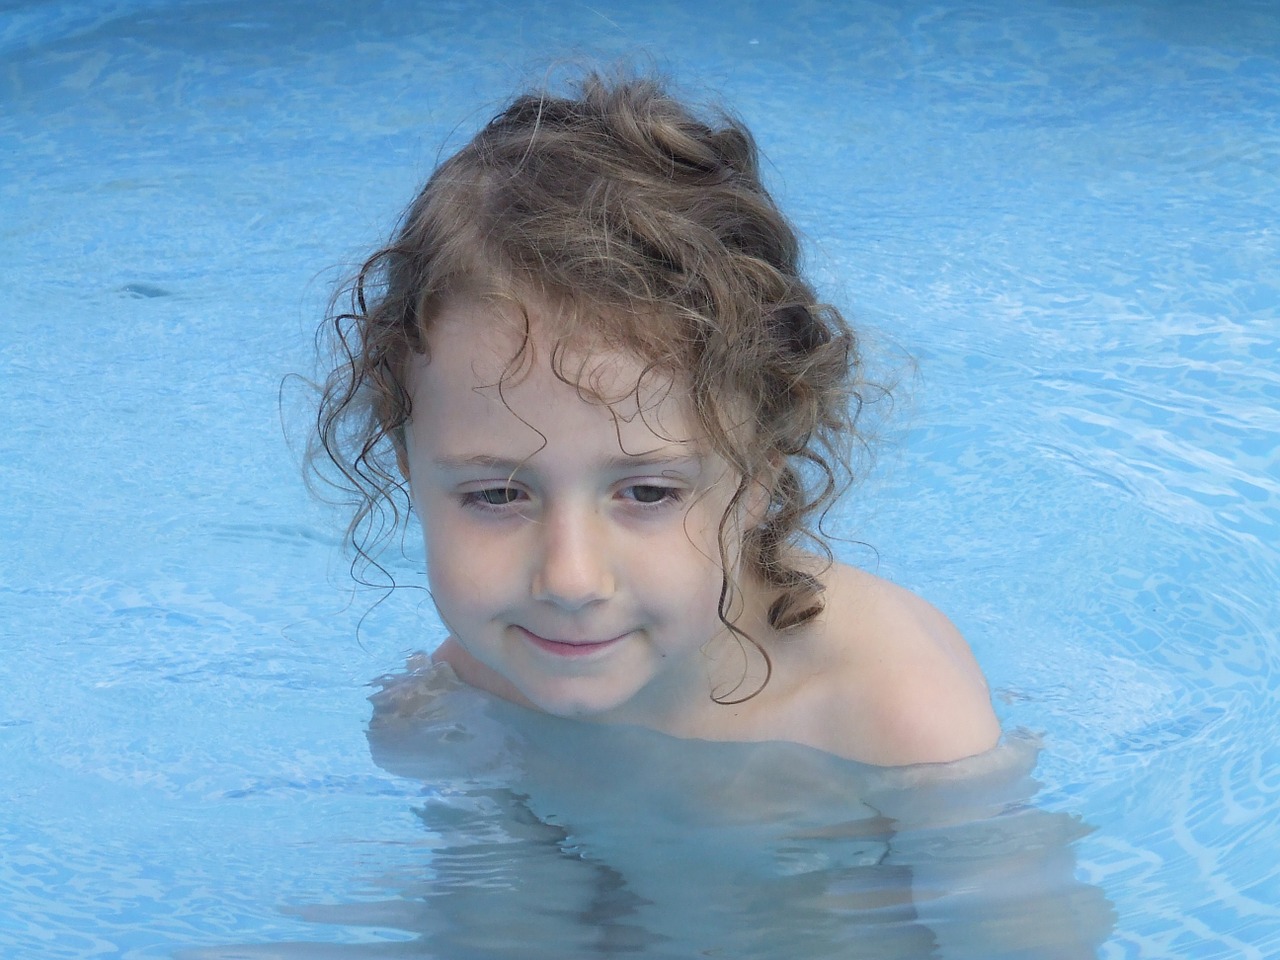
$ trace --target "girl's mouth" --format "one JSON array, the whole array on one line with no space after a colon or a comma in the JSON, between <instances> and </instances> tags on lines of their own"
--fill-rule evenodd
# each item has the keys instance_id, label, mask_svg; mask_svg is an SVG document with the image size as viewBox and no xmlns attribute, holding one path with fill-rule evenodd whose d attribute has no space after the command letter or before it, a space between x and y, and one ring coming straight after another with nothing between
<instances>
[{"instance_id":1,"label":"girl's mouth","mask_svg":"<svg viewBox=\"0 0 1280 960\"><path fill-rule=\"evenodd\" d=\"M605 650L620 641L627 634L623 634L603 640L580 639L566 640L545 638L522 627L515 627L521 636L532 645L539 649L558 656L569 657L583 657Z\"/></svg>"}]
</instances>

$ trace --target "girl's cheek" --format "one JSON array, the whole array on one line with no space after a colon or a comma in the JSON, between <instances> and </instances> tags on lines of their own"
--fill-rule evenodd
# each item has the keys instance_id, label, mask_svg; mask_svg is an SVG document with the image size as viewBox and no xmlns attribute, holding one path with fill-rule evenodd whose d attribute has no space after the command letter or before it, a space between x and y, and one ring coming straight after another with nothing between
<instances>
[{"instance_id":1,"label":"girl's cheek","mask_svg":"<svg viewBox=\"0 0 1280 960\"><path fill-rule=\"evenodd\" d=\"M433 556L459 570L478 571L495 582L508 572L519 567L528 546L518 526L481 521L455 509L426 527L428 556Z\"/></svg>"}]
</instances>

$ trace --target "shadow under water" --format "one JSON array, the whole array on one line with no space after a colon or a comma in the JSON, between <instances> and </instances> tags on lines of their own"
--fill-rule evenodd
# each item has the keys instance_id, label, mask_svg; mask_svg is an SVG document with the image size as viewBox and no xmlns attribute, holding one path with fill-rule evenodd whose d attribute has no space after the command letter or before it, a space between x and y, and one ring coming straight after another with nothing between
<instances>
[{"instance_id":1,"label":"shadow under water","mask_svg":"<svg viewBox=\"0 0 1280 960\"><path fill-rule=\"evenodd\" d=\"M732 744L684 741L640 729L597 726L538 715L471 690L444 668L418 662L377 694L368 739L375 763L397 776L420 780L426 790L417 814L430 839L419 876L386 878L383 901L313 906L294 911L309 921L402 931L413 939L372 944L281 943L187 952L186 958L367 958L432 957L448 960L616 958L941 958L1066 960L1093 956L1112 929L1114 911L1100 889L1077 880L1072 842L1090 831L1077 818L1034 806L1037 745L1030 736L1014 734L992 753L959 763L896 769L873 768L789 743Z\"/></svg>"}]
</instances>

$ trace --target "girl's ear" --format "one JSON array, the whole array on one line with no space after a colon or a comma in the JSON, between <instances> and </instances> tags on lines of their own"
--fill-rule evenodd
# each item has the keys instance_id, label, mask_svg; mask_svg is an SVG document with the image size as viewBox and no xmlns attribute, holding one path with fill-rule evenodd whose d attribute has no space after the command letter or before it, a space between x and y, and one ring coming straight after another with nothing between
<instances>
[{"instance_id":1,"label":"girl's ear","mask_svg":"<svg viewBox=\"0 0 1280 960\"><path fill-rule=\"evenodd\" d=\"M390 440L394 448L397 466L403 478L408 481L410 476L409 463L409 456L407 447L408 441L408 423L403 423L386 431L386 435Z\"/></svg>"}]
</instances>

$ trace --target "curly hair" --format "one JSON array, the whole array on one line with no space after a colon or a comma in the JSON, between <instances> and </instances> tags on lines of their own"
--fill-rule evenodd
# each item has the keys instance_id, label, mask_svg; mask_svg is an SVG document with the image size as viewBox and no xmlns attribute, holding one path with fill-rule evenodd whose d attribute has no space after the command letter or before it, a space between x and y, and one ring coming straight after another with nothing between
<instances>
[{"instance_id":1,"label":"curly hair","mask_svg":"<svg viewBox=\"0 0 1280 960\"><path fill-rule=\"evenodd\" d=\"M405 485L396 468L411 410L404 374L413 354L429 354L429 331L445 297L481 289L501 296L566 306L576 335L629 354L676 379L709 443L734 469L740 485L719 529L723 567L728 572L730 515L755 482L765 482L771 497L763 522L744 535L739 560L777 591L768 620L779 632L809 622L822 611L821 586L798 549L802 541L832 560L818 529L821 516L852 480L851 452L863 440L854 429L867 391L854 333L836 308L821 302L801 271L798 236L761 181L757 146L744 124L722 112L705 119L650 78L611 78L589 73L566 97L540 91L518 97L436 170L404 214L391 243L373 254L333 302L350 302L325 322L337 362L324 385L309 460L313 469L326 453L341 473L334 481L354 497L355 512L347 534L359 557L372 560L372 545L394 531L407 507ZM726 571L719 612L725 623L733 588Z\"/></svg>"}]
</instances>

